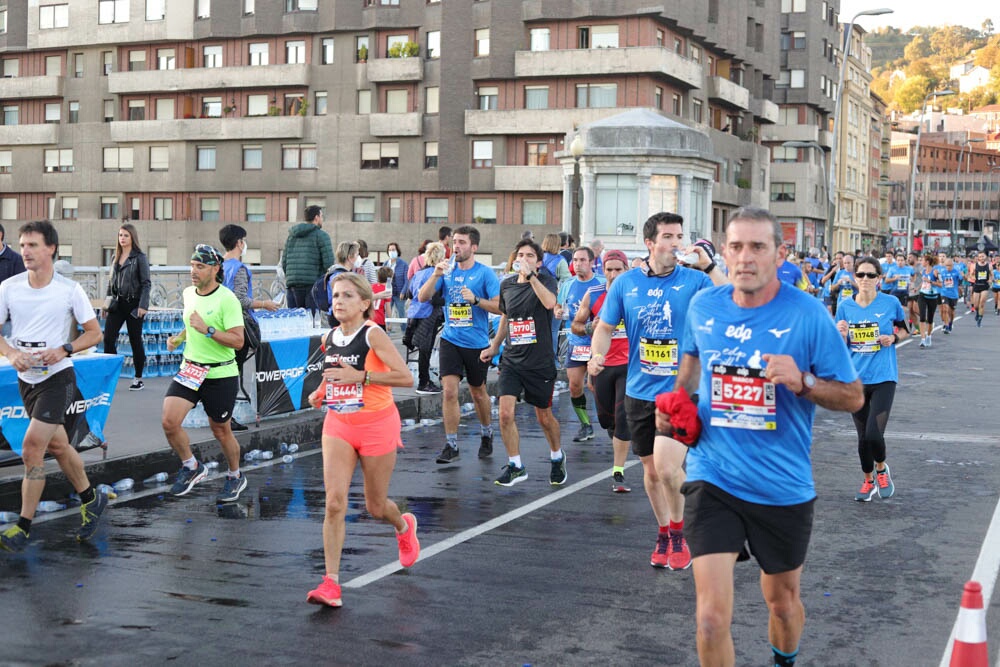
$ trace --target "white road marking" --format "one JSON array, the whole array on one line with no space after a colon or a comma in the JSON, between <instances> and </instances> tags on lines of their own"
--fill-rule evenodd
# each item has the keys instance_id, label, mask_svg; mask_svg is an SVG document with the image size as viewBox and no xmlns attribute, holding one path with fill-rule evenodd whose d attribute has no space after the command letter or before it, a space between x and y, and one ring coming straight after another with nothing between
<instances>
[{"instance_id":1,"label":"white road marking","mask_svg":"<svg viewBox=\"0 0 1000 667\"><path fill-rule=\"evenodd\" d=\"M604 470L590 477L545 496L490 520L454 535L427 547L422 546L418 563L537 510L599 482L608 480L611 470ZM360 588L404 569L397 561L350 580L341 585L346 588ZM640 462L633 460L626 463L625 467L628 468Z\"/></svg>"}]
</instances>

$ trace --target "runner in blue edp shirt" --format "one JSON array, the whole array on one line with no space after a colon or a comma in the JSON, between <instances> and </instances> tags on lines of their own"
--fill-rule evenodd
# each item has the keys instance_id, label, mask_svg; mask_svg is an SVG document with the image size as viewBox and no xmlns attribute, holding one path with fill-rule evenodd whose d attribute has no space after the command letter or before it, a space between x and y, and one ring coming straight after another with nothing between
<instances>
[{"instance_id":1,"label":"runner in blue edp shirt","mask_svg":"<svg viewBox=\"0 0 1000 667\"><path fill-rule=\"evenodd\" d=\"M686 535L694 561L699 658L702 664L734 664L734 648L730 628L734 604L734 566L747 546L761 568L760 588L767 604L774 665L784 667L795 664L805 616L800 595L801 573L811 533L815 495L810 456L815 404L833 410L854 411L862 406L862 389L841 338L822 305L802 291L780 282L777 275L782 226L764 209L741 208L727 221L724 253L731 283L704 291L692 300L681 345L683 353L677 384L698 396L697 409L703 431L687 456L687 481L684 485ZM669 416L657 410L657 429L670 429Z\"/></svg>"}]
</instances>

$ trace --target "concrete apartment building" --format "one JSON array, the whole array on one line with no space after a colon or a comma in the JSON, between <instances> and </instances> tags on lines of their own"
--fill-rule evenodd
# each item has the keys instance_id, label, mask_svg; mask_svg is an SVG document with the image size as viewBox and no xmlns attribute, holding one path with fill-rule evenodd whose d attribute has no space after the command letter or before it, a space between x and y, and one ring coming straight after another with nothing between
<instances>
[{"instance_id":1,"label":"concrete apartment building","mask_svg":"<svg viewBox=\"0 0 1000 667\"><path fill-rule=\"evenodd\" d=\"M49 217L59 226L64 257L80 265L106 264L121 219L134 221L154 264L185 264L193 243L216 240L219 226L236 221L249 229L252 262L276 263L288 228L311 203L326 207L326 228L335 240L366 238L376 251L393 239L409 254L441 224L499 223L484 232L483 251L503 258L527 224L540 233L566 227L566 145L575 128L633 109L647 109L708 137L716 178L704 182L706 205L692 208L691 231L720 238L726 214L741 204L766 205L769 192L768 153L758 139L783 118L775 102L794 105L793 113L819 140L833 101L812 77L833 78L833 61L821 57L790 66L778 43L807 0L749 0L672 3L669 9L629 0L0 0L0 218L9 230L21 221ZM650 208L676 202L680 186L639 164L628 174L591 174L592 205L640 225ZM829 32L837 6L809 0L808 20L795 30ZM808 93L802 85L794 71L808 71ZM810 36L810 53L821 49ZM636 237L616 239L635 246Z\"/></svg>"}]
</instances>

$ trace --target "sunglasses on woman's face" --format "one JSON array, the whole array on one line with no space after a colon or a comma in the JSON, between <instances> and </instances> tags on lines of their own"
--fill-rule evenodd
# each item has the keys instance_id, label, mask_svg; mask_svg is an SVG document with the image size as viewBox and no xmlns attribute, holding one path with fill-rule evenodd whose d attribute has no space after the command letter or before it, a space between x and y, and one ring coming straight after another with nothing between
<instances>
[{"instance_id":1,"label":"sunglasses on woman's face","mask_svg":"<svg viewBox=\"0 0 1000 667\"><path fill-rule=\"evenodd\" d=\"M855 274L857 278L877 279L879 276L879 274L872 272L871 273L867 272L856 272Z\"/></svg>"}]
</instances>

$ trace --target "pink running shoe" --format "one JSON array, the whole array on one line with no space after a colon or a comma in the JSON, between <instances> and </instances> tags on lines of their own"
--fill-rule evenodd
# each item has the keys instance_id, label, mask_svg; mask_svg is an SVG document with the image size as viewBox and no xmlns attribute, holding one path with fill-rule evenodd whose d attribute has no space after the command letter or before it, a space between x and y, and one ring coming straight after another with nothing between
<instances>
[{"instance_id":1,"label":"pink running shoe","mask_svg":"<svg viewBox=\"0 0 1000 667\"><path fill-rule=\"evenodd\" d=\"M408 530L404 533L397 533L397 539L399 547L399 560L401 565L406 568L410 567L418 560L420 552L420 547L416 532L417 532L417 518L411 513L405 513L401 516L408 526Z\"/></svg>"},{"instance_id":2,"label":"pink running shoe","mask_svg":"<svg viewBox=\"0 0 1000 667\"><path fill-rule=\"evenodd\" d=\"M332 607L342 607L341 586L326 574L319 586L307 594L307 602L312 604L325 605Z\"/></svg>"}]
</instances>

